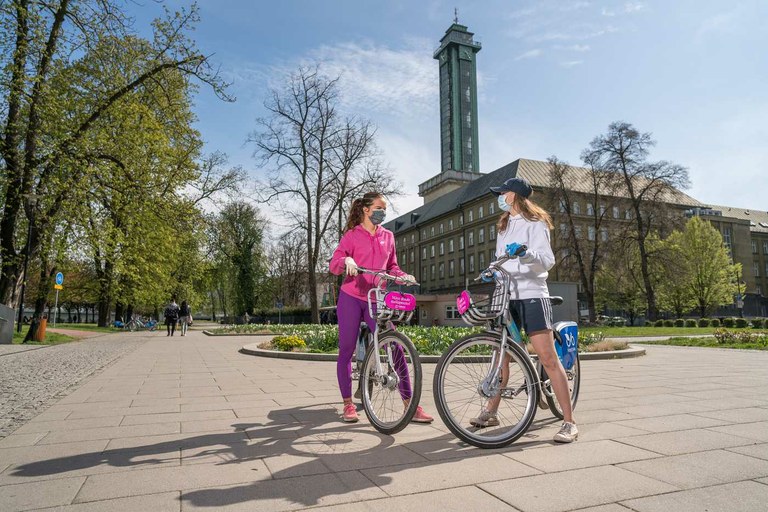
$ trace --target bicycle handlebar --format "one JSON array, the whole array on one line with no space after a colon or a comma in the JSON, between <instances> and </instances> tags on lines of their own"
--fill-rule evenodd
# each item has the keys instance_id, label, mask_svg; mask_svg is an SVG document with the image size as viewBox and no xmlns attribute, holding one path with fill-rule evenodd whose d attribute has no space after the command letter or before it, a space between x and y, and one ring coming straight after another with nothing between
<instances>
[{"instance_id":1,"label":"bicycle handlebar","mask_svg":"<svg viewBox=\"0 0 768 512\"><path fill-rule=\"evenodd\" d=\"M395 276L387 273L383 270L373 270L358 266L357 269L358 272L369 274L379 277L383 279L395 282L397 284L420 286L419 282L407 280L401 276Z\"/></svg>"},{"instance_id":2,"label":"bicycle handlebar","mask_svg":"<svg viewBox=\"0 0 768 512\"><path fill-rule=\"evenodd\" d=\"M501 266L504 263L510 260L518 258L520 253L527 251L527 246L521 244L514 255L505 254L505 255L494 261L485 270L481 271L477 278L474 279L475 282L482 280L484 277L493 279L493 270L496 269L506 272Z\"/></svg>"}]
</instances>

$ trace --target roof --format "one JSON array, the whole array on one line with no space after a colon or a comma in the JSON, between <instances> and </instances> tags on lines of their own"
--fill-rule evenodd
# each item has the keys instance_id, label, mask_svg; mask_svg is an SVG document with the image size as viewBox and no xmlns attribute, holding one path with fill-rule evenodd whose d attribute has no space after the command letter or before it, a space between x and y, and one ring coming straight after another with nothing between
<instances>
[{"instance_id":1,"label":"roof","mask_svg":"<svg viewBox=\"0 0 768 512\"><path fill-rule=\"evenodd\" d=\"M409 212L385 224L386 228L396 233L415 227L445 214L490 193L489 188L500 185L509 178L518 177L525 178L536 189L552 189L550 170L552 165L547 162L525 159L518 159L490 173L481 175L473 181L456 190L452 191ZM578 192L591 193L589 174L589 169L570 166L569 176L571 180L569 189ZM686 206L704 206L701 202L675 189L663 194L663 200L670 203Z\"/></svg>"},{"instance_id":2,"label":"roof","mask_svg":"<svg viewBox=\"0 0 768 512\"><path fill-rule=\"evenodd\" d=\"M764 233L768 234L768 212L764 211L747 209L736 207L713 205L707 205L713 210L721 211L723 216L750 221L750 231Z\"/></svg>"}]
</instances>

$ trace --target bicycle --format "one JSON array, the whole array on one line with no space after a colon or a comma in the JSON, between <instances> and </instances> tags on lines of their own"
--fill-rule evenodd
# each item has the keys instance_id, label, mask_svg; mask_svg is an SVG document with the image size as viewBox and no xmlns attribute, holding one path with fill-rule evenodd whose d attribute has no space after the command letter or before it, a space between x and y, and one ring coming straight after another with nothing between
<instances>
[{"instance_id":1,"label":"bicycle","mask_svg":"<svg viewBox=\"0 0 768 512\"><path fill-rule=\"evenodd\" d=\"M157 327L157 322L151 319L150 319L145 322L140 318L133 316L128 322L123 325L123 328L132 332L141 329L146 329L150 331L155 331Z\"/></svg>"},{"instance_id":2,"label":"bicycle","mask_svg":"<svg viewBox=\"0 0 768 512\"><path fill-rule=\"evenodd\" d=\"M358 272L371 274L379 278L377 285L368 292L367 300L370 317L376 320L376 329L372 333L366 323L362 322L358 336L356 363L352 377L360 383L355 397L361 398L363 407L370 422L379 433L390 435L400 431L412 420L420 400L422 383L422 371L418 353L411 339L396 329L397 324L410 321L416 306L415 297L411 294L398 291L386 291L386 282L415 285L419 284L379 271L357 267ZM411 395L407 396L408 383L411 389Z\"/></svg>"},{"instance_id":3,"label":"bicycle","mask_svg":"<svg viewBox=\"0 0 768 512\"><path fill-rule=\"evenodd\" d=\"M556 417L563 419L563 413L551 388L549 379L538 358L534 361L524 345L520 331L512 317L509 306L511 274L502 267L503 263L518 256L502 256L495 261L474 280L496 283L493 292L486 298L475 301L466 289L457 297L457 309L466 323L477 326L486 326L485 331L468 335L454 342L441 356L436 366L433 384L434 398L439 415L451 432L463 441L480 448L499 448L509 445L525 433L533 422L538 407L549 408ZM574 409L578 398L580 383L580 364L578 354L578 331L576 322L558 322L553 327L556 349L566 371L572 404ZM501 399L497 410L494 424L482 427L472 425L469 419L483 411L490 399L500 395ZM502 367L504 358L502 354L509 356L509 378L503 383ZM549 297L554 306L563 303L562 297ZM523 246L519 252L528 249Z\"/></svg>"}]
</instances>

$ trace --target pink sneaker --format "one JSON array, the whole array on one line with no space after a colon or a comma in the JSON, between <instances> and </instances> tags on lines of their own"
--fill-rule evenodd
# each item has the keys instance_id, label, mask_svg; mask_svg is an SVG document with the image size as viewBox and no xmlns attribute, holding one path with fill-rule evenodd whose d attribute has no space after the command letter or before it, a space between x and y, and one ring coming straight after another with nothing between
<instances>
[{"instance_id":1,"label":"pink sneaker","mask_svg":"<svg viewBox=\"0 0 768 512\"><path fill-rule=\"evenodd\" d=\"M359 420L355 404L351 403L344 404L343 413L342 417L343 421L353 423L351 422L356 422Z\"/></svg>"},{"instance_id":2,"label":"pink sneaker","mask_svg":"<svg viewBox=\"0 0 768 512\"><path fill-rule=\"evenodd\" d=\"M418 405L416 411L411 421L418 423L431 423L434 419L433 417L424 412L423 408Z\"/></svg>"}]
</instances>

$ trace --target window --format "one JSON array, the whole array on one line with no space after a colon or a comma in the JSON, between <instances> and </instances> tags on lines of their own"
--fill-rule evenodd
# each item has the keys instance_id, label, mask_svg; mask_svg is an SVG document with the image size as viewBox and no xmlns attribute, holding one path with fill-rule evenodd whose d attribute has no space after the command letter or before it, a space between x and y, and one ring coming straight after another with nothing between
<instances>
[{"instance_id":1,"label":"window","mask_svg":"<svg viewBox=\"0 0 768 512\"><path fill-rule=\"evenodd\" d=\"M605 215L606 209L605 205L601 204L600 204L599 208L599 212L601 217Z\"/></svg>"},{"instance_id":2,"label":"window","mask_svg":"<svg viewBox=\"0 0 768 512\"><path fill-rule=\"evenodd\" d=\"M562 222L559 226L560 236L562 238L566 238L568 234L568 228L567 224L563 223Z\"/></svg>"},{"instance_id":3,"label":"window","mask_svg":"<svg viewBox=\"0 0 768 512\"><path fill-rule=\"evenodd\" d=\"M754 254L758 254L758 245L756 240L751 240L751 246L753 255Z\"/></svg>"},{"instance_id":4,"label":"window","mask_svg":"<svg viewBox=\"0 0 768 512\"><path fill-rule=\"evenodd\" d=\"M464 238L462 234L459 238L459 250L464 250Z\"/></svg>"},{"instance_id":5,"label":"window","mask_svg":"<svg viewBox=\"0 0 768 512\"><path fill-rule=\"evenodd\" d=\"M421 235L421 239L424 240L426 239L426 230L423 229Z\"/></svg>"},{"instance_id":6,"label":"window","mask_svg":"<svg viewBox=\"0 0 768 512\"><path fill-rule=\"evenodd\" d=\"M444 279L445 275L445 267L443 262L439 263L438 271L439 279Z\"/></svg>"},{"instance_id":7,"label":"window","mask_svg":"<svg viewBox=\"0 0 768 512\"><path fill-rule=\"evenodd\" d=\"M579 202L573 202L572 205L572 213L576 215L580 215L581 214Z\"/></svg>"},{"instance_id":8,"label":"window","mask_svg":"<svg viewBox=\"0 0 768 512\"><path fill-rule=\"evenodd\" d=\"M460 265L460 275L464 275L465 273L465 267L464 260L462 257L459 261Z\"/></svg>"},{"instance_id":9,"label":"window","mask_svg":"<svg viewBox=\"0 0 768 512\"><path fill-rule=\"evenodd\" d=\"M436 245L432 244L430 246L430 257L435 257L435 246Z\"/></svg>"},{"instance_id":10,"label":"window","mask_svg":"<svg viewBox=\"0 0 768 512\"><path fill-rule=\"evenodd\" d=\"M485 253L481 252L478 256L479 264L480 268L484 269L485 267Z\"/></svg>"},{"instance_id":11,"label":"window","mask_svg":"<svg viewBox=\"0 0 768 512\"><path fill-rule=\"evenodd\" d=\"M470 255L469 258L469 271L470 273L474 273L475 271L475 264L474 255Z\"/></svg>"},{"instance_id":12,"label":"window","mask_svg":"<svg viewBox=\"0 0 768 512\"><path fill-rule=\"evenodd\" d=\"M491 215L495 213L495 204L492 202L491 202L488 209L489 215Z\"/></svg>"},{"instance_id":13,"label":"window","mask_svg":"<svg viewBox=\"0 0 768 512\"><path fill-rule=\"evenodd\" d=\"M588 226L588 238L590 241L594 241L595 239L595 235L596 235L594 226Z\"/></svg>"},{"instance_id":14,"label":"window","mask_svg":"<svg viewBox=\"0 0 768 512\"><path fill-rule=\"evenodd\" d=\"M592 203L587 203L587 210L586 214L590 216L593 216L595 212L594 209L594 207Z\"/></svg>"},{"instance_id":15,"label":"window","mask_svg":"<svg viewBox=\"0 0 768 512\"><path fill-rule=\"evenodd\" d=\"M759 277L760 273L759 272L759 263L757 262L753 262L753 274L755 277Z\"/></svg>"},{"instance_id":16,"label":"window","mask_svg":"<svg viewBox=\"0 0 768 512\"><path fill-rule=\"evenodd\" d=\"M489 239L491 240L495 240L496 238L496 227L495 225L491 225L489 228Z\"/></svg>"},{"instance_id":17,"label":"window","mask_svg":"<svg viewBox=\"0 0 768 512\"><path fill-rule=\"evenodd\" d=\"M472 222L474 220L473 211L471 208L468 213L468 222Z\"/></svg>"},{"instance_id":18,"label":"window","mask_svg":"<svg viewBox=\"0 0 768 512\"><path fill-rule=\"evenodd\" d=\"M453 320L460 319L460 316L456 306L452 306L448 305L450 306L445 306L445 319L449 320Z\"/></svg>"},{"instance_id":19,"label":"window","mask_svg":"<svg viewBox=\"0 0 768 512\"><path fill-rule=\"evenodd\" d=\"M406 250L402 251L401 256L398 261L399 262L405 263L407 261L406 256Z\"/></svg>"},{"instance_id":20,"label":"window","mask_svg":"<svg viewBox=\"0 0 768 512\"><path fill-rule=\"evenodd\" d=\"M449 263L449 277L454 277L455 273L455 267L454 260L450 260Z\"/></svg>"},{"instance_id":21,"label":"window","mask_svg":"<svg viewBox=\"0 0 768 512\"><path fill-rule=\"evenodd\" d=\"M433 225L430 229L430 237L434 237L435 233L435 230Z\"/></svg>"},{"instance_id":22,"label":"window","mask_svg":"<svg viewBox=\"0 0 768 512\"><path fill-rule=\"evenodd\" d=\"M439 254L440 256L444 255L445 251L444 242L440 242L439 245Z\"/></svg>"},{"instance_id":23,"label":"window","mask_svg":"<svg viewBox=\"0 0 768 512\"><path fill-rule=\"evenodd\" d=\"M727 226L726 226L724 227L723 228L723 240L725 245L728 249L730 252L732 247L731 244L732 244L731 239L731 228Z\"/></svg>"},{"instance_id":24,"label":"window","mask_svg":"<svg viewBox=\"0 0 768 512\"><path fill-rule=\"evenodd\" d=\"M564 200L561 199L559 202L558 208L560 213L565 213L566 211L566 206Z\"/></svg>"},{"instance_id":25,"label":"window","mask_svg":"<svg viewBox=\"0 0 768 512\"><path fill-rule=\"evenodd\" d=\"M607 228L601 228L600 233L601 231L601 239L603 242L607 242L609 237Z\"/></svg>"},{"instance_id":26,"label":"window","mask_svg":"<svg viewBox=\"0 0 768 512\"><path fill-rule=\"evenodd\" d=\"M496 258L495 251L496 250L492 249L490 250L489 251L489 262L493 262Z\"/></svg>"},{"instance_id":27,"label":"window","mask_svg":"<svg viewBox=\"0 0 768 512\"><path fill-rule=\"evenodd\" d=\"M768 255L768 241L763 241L763 253L764 255Z\"/></svg>"},{"instance_id":28,"label":"window","mask_svg":"<svg viewBox=\"0 0 768 512\"><path fill-rule=\"evenodd\" d=\"M582 237L582 227L580 226L575 226L574 229L574 236L579 239Z\"/></svg>"},{"instance_id":29,"label":"window","mask_svg":"<svg viewBox=\"0 0 768 512\"><path fill-rule=\"evenodd\" d=\"M485 232L484 228L480 228L478 232L478 243L484 243L485 239L484 232L485 234Z\"/></svg>"},{"instance_id":30,"label":"window","mask_svg":"<svg viewBox=\"0 0 768 512\"><path fill-rule=\"evenodd\" d=\"M612 208L612 212L613 218L618 219L620 216L620 211L619 207L615 206Z\"/></svg>"},{"instance_id":31,"label":"window","mask_svg":"<svg viewBox=\"0 0 768 512\"><path fill-rule=\"evenodd\" d=\"M441 236L444 232L444 225L445 224L441 223L439 225L439 234L441 234Z\"/></svg>"},{"instance_id":32,"label":"window","mask_svg":"<svg viewBox=\"0 0 768 512\"><path fill-rule=\"evenodd\" d=\"M459 224L460 226L464 224L464 217L462 212L459 216Z\"/></svg>"},{"instance_id":33,"label":"window","mask_svg":"<svg viewBox=\"0 0 768 512\"><path fill-rule=\"evenodd\" d=\"M478 218L481 219L484 217L484 208L483 206L479 206L478 214Z\"/></svg>"},{"instance_id":34,"label":"window","mask_svg":"<svg viewBox=\"0 0 768 512\"><path fill-rule=\"evenodd\" d=\"M757 285L756 290L757 294L761 296L763 295L762 288L760 285Z\"/></svg>"},{"instance_id":35,"label":"window","mask_svg":"<svg viewBox=\"0 0 768 512\"><path fill-rule=\"evenodd\" d=\"M625 212L625 217L623 217L627 220L629 220L632 218L632 214L631 209L626 209Z\"/></svg>"},{"instance_id":36,"label":"window","mask_svg":"<svg viewBox=\"0 0 768 512\"><path fill-rule=\"evenodd\" d=\"M435 281L435 265L433 264L431 265L430 266L430 276L431 280Z\"/></svg>"},{"instance_id":37,"label":"window","mask_svg":"<svg viewBox=\"0 0 768 512\"><path fill-rule=\"evenodd\" d=\"M768 276L768 262L766 262L765 265L765 275Z\"/></svg>"},{"instance_id":38,"label":"window","mask_svg":"<svg viewBox=\"0 0 768 512\"><path fill-rule=\"evenodd\" d=\"M450 239L448 243L448 249L449 253L453 253L454 251L454 240L452 239Z\"/></svg>"},{"instance_id":39,"label":"window","mask_svg":"<svg viewBox=\"0 0 768 512\"><path fill-rule=\"evenodd\" d=\"M422 281L426 281L428 278L427 272L427 268L426 266L422 266L421 269L421 279Z\"/></svg>"},{"instance_id":40,"label":"window","mask_svg":"<svg viewBox=\"0 0 768 512\"><path fill-rule=\"evenodd\" d=\"M415 251L416 250L412 249L410 251L410 263L414 263L415 261Z\"/></svg>"},{"instance_id":41,"label":"window","mask_svg":"<svg viewBox=\"0 0 768 512\"><path fill-rule=\"evenodd\" d=\"M450 219L448 225L449 232L450 231L454 230L453 219Z\"/></svg>"},{"instance_id":42,"label":"window","mask_svg":"<svg viewBox=\"0 0 768 512\"><path fill-rule=\"evenodd\" d=\"M411 236L411 244L415 243L415 234L412 233Z\"/></svg>"},{"instance_id":43,"label":"window","mask_svg":"<svg viewBox=\"0 0 768 512\"><path fill-rule=\"evenodd\" d=\"M422 250L422 260L425 260L427 257L427 250L425 246Z\"/></svg>"},{"instance_id":44,"label":"window","mask_svg":"<svg viewBox=\"0 0 768 512\"><path fill-rule=\"evenodd\" d=\"M406 243L406 239L405 235L402 239L402 245L405 245Z\"/></svg>"},{"instance_id":45,"label":"window","mask_svg":"<svg viewBox=\"0 0 768 512\"><path fill-rule=\"evenodd\" d=\"M468 244L470 247L474 245L474 231L472 230L468 232Z\"/></svg>"}]
</instances>

